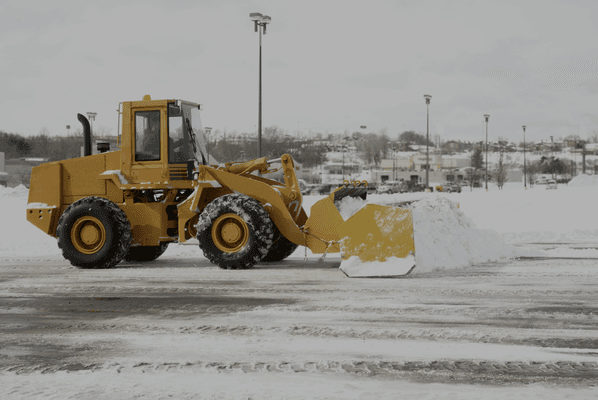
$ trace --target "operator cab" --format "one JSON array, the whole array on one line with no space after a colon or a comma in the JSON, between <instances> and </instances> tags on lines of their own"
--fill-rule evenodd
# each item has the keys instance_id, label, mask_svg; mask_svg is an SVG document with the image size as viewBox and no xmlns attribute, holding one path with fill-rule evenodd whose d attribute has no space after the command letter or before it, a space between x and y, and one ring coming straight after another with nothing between
<instances>
[{"instance_id":1,"label":"operator cab","mask_svg":"<svg viewBox=\"0 0 598 400\"><path fill-rule=\"evenodd\" d=\"M181 100L152 100L150 96L145 96L142 101L123 103L123 115L130 116L130 123L123 119L123 152L130 154L124 157L120 167L124 174L131 177L130 183L138 183L147 182L168 184L166 182L192 180L197 165L208 165L208 156L206 148L206 137L201 124L200 115L201 105Z\"/></svg>"},{"instance_id":2,"label":"operator cab","mask_svg":"<svg viewBox=\"0 0 598 400\"><path fill-rule=\"evenodd\" d=\"M168 103L166 124L167 136L162 136L160 127L164 126L160 110L141 110L135 112L135 162L152 161L161 161L162 154L161 138L167 137L167 154L168 164L185 164L189 161L195 159L201 164L207 164L208 157L206 149L206 141L200 118L200 105L179 100Z\"/></svg>"}]
</instances>

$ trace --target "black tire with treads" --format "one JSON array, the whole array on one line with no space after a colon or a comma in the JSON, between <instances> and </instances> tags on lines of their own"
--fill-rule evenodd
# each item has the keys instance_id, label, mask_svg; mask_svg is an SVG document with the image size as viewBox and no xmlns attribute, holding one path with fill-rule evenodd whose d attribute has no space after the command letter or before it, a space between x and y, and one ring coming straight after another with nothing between
<instances>
[{"instance_id":1,"label":"black tire with treads","mask_svg":"<svg viewBox=\"0 0 598 400\"><path fill-rule=\"evenodd\" d=\"M72 265L80 268L91 269L101 269L112 268L122 260L128 252L131 244L131 227L125 213L114 203L104 198L92 196L81 199L68 206L59 219L56 234L58 238L58 245L65 259L69 260Z\"/></svg>"},{"instance_id":2,"label":"black tire with treads","mask_svg":"<svg viewBox=\"0 0 598 400\"><path fill-rule=\"evenodd\" d=\"M199 246L208 260L224 269L247 269L251 268L265 257L272 245L274 232L274 226L268 214L261 205L259 201L239 193L233 193L218 198L205 207L199 217L196 227ZM229 226L234 233L238 231L239 241L228 244L224 238L225 231Z\"/></svg>"}]
</instances>

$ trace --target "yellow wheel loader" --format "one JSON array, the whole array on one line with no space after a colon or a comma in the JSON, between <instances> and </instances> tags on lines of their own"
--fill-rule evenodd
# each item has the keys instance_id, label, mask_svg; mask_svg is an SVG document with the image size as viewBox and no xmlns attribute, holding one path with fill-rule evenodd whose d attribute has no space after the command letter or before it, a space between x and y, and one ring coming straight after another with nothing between
<instances>
[{"instance_id":1,"label":"yellow wheel loader","mask_svg":"<svg viewBox=\"0 0 598 400\"><path fill-rule=\"evenodd\" d=\"M63 256L78 268L111 268L124 259L130 261L152 261L159 257L171 243L197 238L204 255L213 263L224 269L247 269L261 262L281 261L294 252L298 246L307 246L314 254L341 252L344 259L355 257L362 261L385 261L390 257L405 258L414 253L411 211L403 208L367 205L345 222L336 205L344 196L365 198L367 182L349 182L312 206L309 219L302 205L302 197L292 156L284 155L274 161L261 158L245 162L230 162L223 165L210 165L200 118L200 105L183 100L153 100L147 95L143 100L120 103L118 112L122 122L122 133L119 137L120 150L92 154L89 122L82 114L77 115L83 126L85 143L82 157L43 164L32 170L26 219L47 234L56 237ZM284 183L264 178L267 174L283 168Z\"/></svg>"}]
</instances>

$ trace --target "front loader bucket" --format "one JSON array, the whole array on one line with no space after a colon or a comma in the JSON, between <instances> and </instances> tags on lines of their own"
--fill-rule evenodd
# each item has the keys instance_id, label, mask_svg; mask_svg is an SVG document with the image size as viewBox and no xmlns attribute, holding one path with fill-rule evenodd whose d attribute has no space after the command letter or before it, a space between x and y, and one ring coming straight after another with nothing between
<instances>
[{"instance_id":1,"label":"front loader bucket","mask_svg":"<svg viewBox=\"0 0 598 400\"><path fill-rule=\"evenodd\" d=\"M415 248L413 234L413 222L411 210L403 208L368 204L339 226L338 231L341 238L342 257L341 270L350 277L390 277L407 275L415 265Z\"/></svg>"},{"instance_id":2,"label":"front loader bucket","mask_svg":"<svg viewBox=\"0 0 598 400\"><path fill-rule=\"evenodd\" d=\"M415 265L415 252L413 234L413 222L411 210L404 208L371 204L367 204L345 221L336 206L335 192L313 205L310 212L310 216L305 225L306 234L306 245L313 253L325 253L342 252L341 270L350 277L384 277L403 276L409 273ZM352 197L363 197L360 192L349 192L350 188L346 188L345 194Z\"/></svg>"}]
</instances>

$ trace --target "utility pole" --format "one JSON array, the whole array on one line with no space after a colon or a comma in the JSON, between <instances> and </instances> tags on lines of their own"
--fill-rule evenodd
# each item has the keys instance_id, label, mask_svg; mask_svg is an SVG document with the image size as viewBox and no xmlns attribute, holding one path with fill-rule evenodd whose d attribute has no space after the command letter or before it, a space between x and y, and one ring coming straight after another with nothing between
<instances>
[{"instance_id":1,"label":"utility pole","mask_svg":"<svg viewBox=\"0 0 598 400\"><path fill-rule=\"evenodd\" d=\"M488 189L488 127L489 115L485 113L484 117L486 122L486 159L485 182L485 186L486 192Z\"/></svg>"},{"instance_id":2,"label":"utility pole","mask_svg":"<svg viewBox=\"0 0 598 400\"><path fill-rule=\"evenodd\" d=\"M525 134L526 126L524 125L522 126L523 130L524 146L523 150L524 156L524 186L526 190L527 188L527 183L526 164L526 151Z\"/></svg>"},{"instance_id":3,"label":"utility pole","mask_svg":"<svg viewBox=\"0 0 598 400\"><path fill-rule=\"evenodd\" d=\"M427 119L426 140L426 190L429 190L429 107L430 101L432 97L431 95L424 95L427 107Z\"/></svg>"},{"instance_id":4,"label":"utility pole","mask_svg":"<svg viewBox=\"0 0 598 400\"><path fill-rule=\"evenodd\" d=\"M258 117L258 158L262 157L261 156L262 128L262 32L265 36L266 32L266 27L271 21L271 17L260 13L250 13L250 19L254 22L255 32L259 32L259 94Z\"/></svg>"}]
</instances>

